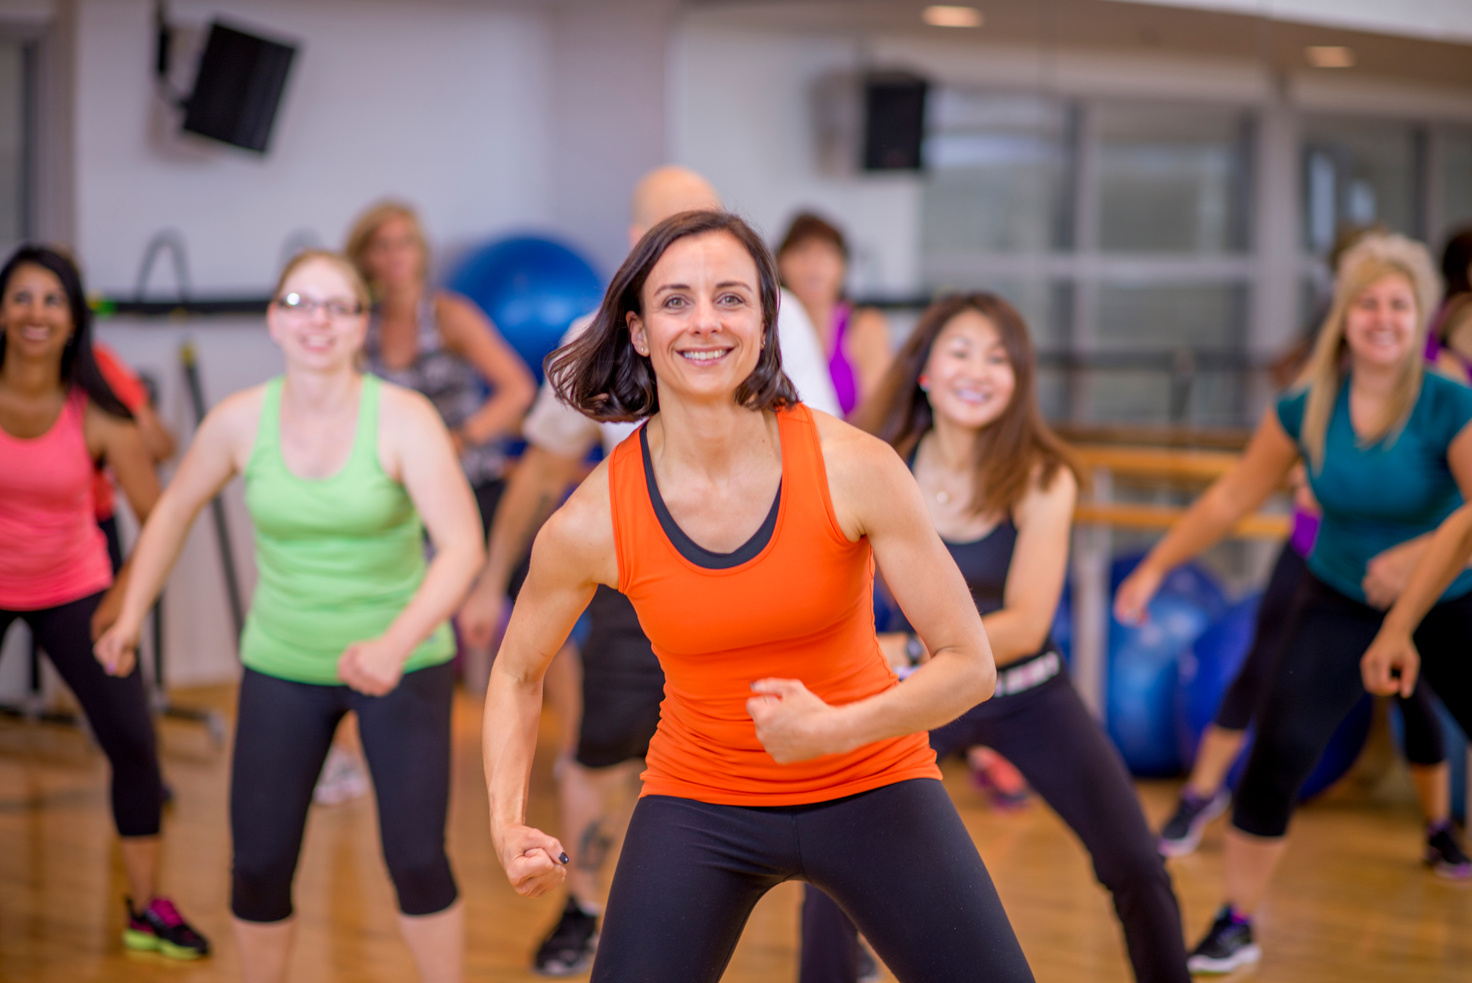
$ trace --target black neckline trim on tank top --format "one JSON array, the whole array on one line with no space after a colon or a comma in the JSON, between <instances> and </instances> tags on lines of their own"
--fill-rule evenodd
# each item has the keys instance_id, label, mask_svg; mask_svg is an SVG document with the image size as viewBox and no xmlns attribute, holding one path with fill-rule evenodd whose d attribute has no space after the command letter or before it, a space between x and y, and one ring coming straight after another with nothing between
<instances>
[{"instance_id":1,"label":"black neckline trim on tank top","mask_svg":"<svg viewBox=\"0 0 1472 983\"><path fill-rule=\"evenodd\" d=\"M695 543L677 524L670 513L657 487L647 437L647 426L641 426L638 432L648 493L657 518L668 539L680 555L690 562L702 568L720 570L733 568L754 559L769 543L774 533L780 509L782 488L780 484L770 510L762 524L749 540L730 553L721 553L708 550Z\"/></svg>"}]
</instances>

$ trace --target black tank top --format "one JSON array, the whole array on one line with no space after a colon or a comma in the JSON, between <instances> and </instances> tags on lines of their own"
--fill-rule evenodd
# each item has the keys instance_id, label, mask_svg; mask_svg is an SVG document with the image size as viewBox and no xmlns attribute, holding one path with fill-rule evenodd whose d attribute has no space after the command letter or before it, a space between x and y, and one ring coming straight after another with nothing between
<instances>
[{"instance_id":1,"label":"black tank top","mask_svg":"<svg viewBox=\"0 0 1472 983\"><path fill-rule=\"evenodd\" d=\"M976 540L960 543L942 540L961 571L979 613L983 616L1003 609L1006 579L1017 540L1017 529L1010 515L1001 520L988 534ZM1050 634L1037 652L1009 663L1005 668L1010 670L1056 650ZM913 630L897 606L892 609L888 631L907 632Z\"/></svg>"}]
</instances>

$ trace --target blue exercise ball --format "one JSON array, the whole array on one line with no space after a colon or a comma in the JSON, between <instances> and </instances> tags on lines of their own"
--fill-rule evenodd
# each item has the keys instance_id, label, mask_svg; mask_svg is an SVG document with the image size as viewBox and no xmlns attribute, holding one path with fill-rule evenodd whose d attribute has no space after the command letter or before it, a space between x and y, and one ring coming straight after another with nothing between
<instances>
[{"instance_id":1,"label":"blue exercise ball","mask_svg":"<svg viewBox=\"0 0 1472 983\"><path fill-rule=\"evenodd\" d=\"M1051 628L1050 635L1065 664L1071 665L1073 633L1073 617L1071 579L1065 582Z\"/></svg>"},{"instance_id":2,"label":"blue exercise ball","mask_svg":"<svg viewBox=\"0 0 1472 983\"><path fill-rule=\"evenodd\" d=\"M1188 764L1194 761L1202 733L1215 717L1226 691L1242 667L1254 635L1262 597L1259 592L1230 606L1180 658L1175 714L1178 743L1182 760Z\"/></svg>"},{"instance_id":3,"label":"blue exercise ball","mask_svg":"<svg viewBox=\"0 0 1472 983\"><path fill-rule=\"evenodd\" d=\"M1373 717L1373 698L1366 693L1341 721L1317 763L1299 790L1298 801L1306 802L1316 797L1331 787L1346 774L1358 758L1367 740ZM1236 789L1245 770L1252 751L1253 739L1249 730L1249 739L1227 777L1227 784Z\"/></svg>"},{"instance_id":4,"label":"blue exercise ball","mask_svg":"<svg viewBox=\"0 0 1472 983\"><path fill-rule=\"evenodd\" d=\"M1106 727L1132 774L1159 778L1179 773L1183 765L1174 723L1179 658L1208 629L1212 618L1196 601L1169 594L1159 594L1149 603L1147 620L1139 626L1125 625L1114 619L1110 625L1106 704Z\"/></svg>"},{"instance_id":5,"label":"blue exercise ball","mask_svg":"<svg viewBox=\"0 0 1472 983\"><path fill-rule=\"evenodd\" d=\"M543 359L554 349L573 320L597 308L603 297L603 285L591 265L571 247L550 238L526 235L496 240L473 250L462 259L445 285L478 304L541 382Z\"/></svg>"}]
</instances>

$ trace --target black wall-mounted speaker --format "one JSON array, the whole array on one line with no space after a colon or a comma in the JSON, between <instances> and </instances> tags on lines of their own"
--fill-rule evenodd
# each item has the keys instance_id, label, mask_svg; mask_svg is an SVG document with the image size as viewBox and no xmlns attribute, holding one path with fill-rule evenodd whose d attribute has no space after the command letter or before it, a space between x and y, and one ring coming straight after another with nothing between
<instances>
[{"instance_id":1,"label":"black wall-mounted speaker","mask_svg":"<svg viewBox=\"0 0 1472 983\"><path fill-rule=\"evenodd\" d=\"M198 69L192 93L185 106L184 130L259 153L266 153L290 67L296 52L295 46L257 36L215 21L212 25Z\"/></svg>"},{"instance_id":2,"label":"black wall-mounted speaker","mask_svg":"<svg viewBox=\"0 0 1472 983\"><path fill-rule=\"evenodd\" d=\"M928 87L927 81L919 76L900 72L870 73L864 80L864 113L863 168L872 171L897 170L919 170L923 167L922 148L925 126L925 106Z\"/></svg>"}]
</instances>

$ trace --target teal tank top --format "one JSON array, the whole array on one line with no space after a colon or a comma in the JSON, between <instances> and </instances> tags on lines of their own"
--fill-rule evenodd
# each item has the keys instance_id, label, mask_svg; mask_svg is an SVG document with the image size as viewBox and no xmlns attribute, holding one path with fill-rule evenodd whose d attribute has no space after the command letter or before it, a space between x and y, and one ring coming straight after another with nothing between
<instances>
[{"instance_id":1,"label":"teal tank top","mask_svg":"<svg viewBox=\"0 0 1472 983\"><path fill-rule=\"evenodd\" d=\"M362 378L356 434L348 462L334 475L321 479L301 479L287 470L280 448L281 377L267 382L257 435L245 473L245 499L254 527L258 580L240 647L243 664L261 673L302 683L336 685L338 660L348 644L380 637L417 592L426 571L423 525L404 487L382 471L377 452L380 381L369 374ZM447 622L442 624L408 657L405 672L443 663L454 655L454 642Z\"/></svg>"},{"instance_id":2,"label":"teal tank top","mask_svg":"<svg viewBox=\"0 0 1472 983\"><path fill-rule=\"evenodd\" d=\"M1309 484L1323 511L1322 525L1307 562L1313 574L1342 594L1364 602L1363 581L1368 561L1384 550L1431 531L1462 503L1462 496L1447 461L1448 444L1472 421L1472 389L1428 370L1414 407L1401 431L1372 445L1360 444L1350 423L1348 375L1340 387L1327 431L1322 468L1309 468ZM1300 388L1280 397L1276 408L1281 425L1308 458L1300 437L1309 392ZM1455 598L1472 591L1472 571L1463 571L1442 596L1442 600Z\"/></svg>"}]
</instances>

